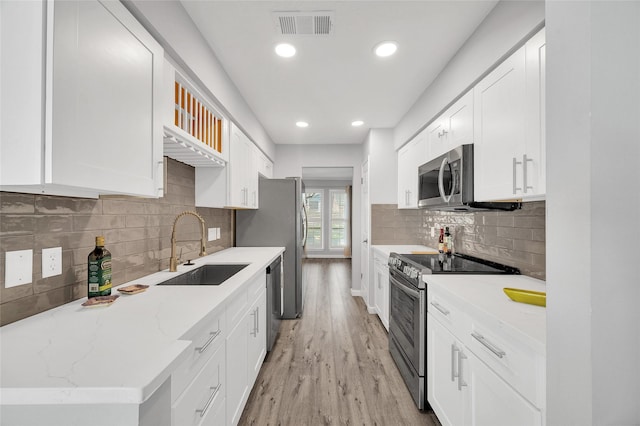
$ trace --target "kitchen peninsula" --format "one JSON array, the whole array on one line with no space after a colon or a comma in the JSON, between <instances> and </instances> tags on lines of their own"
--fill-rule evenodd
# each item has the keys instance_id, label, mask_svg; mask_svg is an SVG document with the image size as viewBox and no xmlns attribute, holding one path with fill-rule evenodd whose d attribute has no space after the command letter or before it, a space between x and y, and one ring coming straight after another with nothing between
<instances>
[{"instance_id":1,"label":"kitchen peninsula","mask_svg":"<svg viewBox=\"0 0 640 426\"><path fill-rule=\"evenodd\" d=\"M232 248L195 260L193 266L180 266L177 273L162 271L122 285L145 284L150 286L145 292L132 296L123 295L110 307L83 308L81 299L4 327L0 329L2 345L0 404L1 424L86 424L89 417L92 424L118 425L170 424L173 416L180 412L178 396L189 384L179 376L195 353L204 353L210 343L212 353L221 345L224 360L224 341L239 321L234 309L243 310L252 292L263 295L265 268L284 251L284 248ZM219 286L155 286L160 282L205 264L242 263L248 266ZM207 344L197 348L196 337L206 323L216 323L219 331ZM223 404L226 389L222 386L221 400ZM218 373L223 384L225 374ZM246 402L248 391L240 406Z\"/></svg>"}]
</instances>

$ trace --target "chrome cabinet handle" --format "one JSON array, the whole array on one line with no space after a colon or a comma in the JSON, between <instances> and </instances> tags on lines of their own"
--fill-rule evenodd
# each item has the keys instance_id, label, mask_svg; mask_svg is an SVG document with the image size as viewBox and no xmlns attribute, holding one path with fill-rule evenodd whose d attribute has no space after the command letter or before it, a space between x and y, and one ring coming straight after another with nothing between
<instances>
[{"instance_id":1,"label":"chrome cabinet handle","mask_svg":"<svg viewBox=\"0 0 640 426\"><path fill-rule=\"evenodd\" d=\"M258 317L258 312L257 314L258 308L257 308L250 314L254 316L253 330L250 333L252 336L257 337L258 331L258 326L256 325Z\"/></svg>"},{"instance_id":2,"label":"chrome cabinet handle","mask_svg":"<svg viewBox=\"0 0 640 426\"><path fill-rule=\"evenodd\" d=\"M455 378L459 377L458 370L457 372L456 365L456 355L459 351L455 344L451 344L451 381L454 382Z\"/></svg>"},{"instance_id":3,"label":"chrome cabinet handle","mask_svg":"<svg viewBox=\"0 0 640 426\"><path fill-rule=\"evenodd\" d=\"M213 391L211 395L202 409L198 409L194 411L200 414L200 417L203 417L209 408L215 397L219 391L221 387L221 383L220 383L215 387L210 387L210 390L214 390Z\"/></svg>"},{"instance_id":4,"label":"chrome cabinet handle","mask_svg":"<svg viewBox=\"0 0 640 426\"><path fill-rule=\"evenodd\" d=\"M256 309L256 337L259 333L260 335L260 306L257 306Z\"/></svg>"},{"instance_id":5,"label":"chrome cabinet handle","mask_svg":"<svg viewBox=\"0 0 640 426\"><path fill-rule=\"evenodd\" d=\"M211 336L203 346L195 348L199 353L203 353L217 337L221 334L221 330L219 329L215 332L210 332L210 336Z\"/></svg>"},{"instance_id":6,"label":"chrome cabinet handle","mask_svg":"<svg viewBox=\"0 0 640 426\"><path fill-rule=\"evenodd\" d=\"M463 379L463 360L467 358L461 350L458 357L458 390L461 391L463 386L464 387L468 385L467 384Z\"/></svg>"},{"instance_id":7,"label":"chrome cabinet handle","mask_svg":"<svg viewBox=\"0 0 640 426\"><path fill-rule=\"evenodd\" d=\"M528 175L527 168L527 162L533 162L533 159L528 158L526 154L523 154L523 162L522 160L523 168L523 191L526 195L528 189L534 190L533 189L533 187L528 185L527 182L527 173Z\"/></svg>"},{"instance_id":8,"label":"chrome cabinet handle","mask_svg":"<svg viewBox=\"0 0 640 426\"><path fill-rule=\"evenodd\" d=\"M516 157L513 157L513 194L515 195L517 190L522 190L522 188L521 187L517 187L516 173L516 169L518 164L522 164L522 162L517 161Z\"/></svg>"},{"instance_id":9,"label":"chrome cabinet handle","mask_svg":"<svg viewBox=\"0 0 640 426\"><path fill-rule=\"evenodd\" d=\"M503 358L506 354L506 352L502 350L501 349L490 342L483 336L476 332L474 332L470 335L478 341L484 346L488 349L499 358Z\"/></svg>"},{"instance_id":10,"label":"chrome cabinet handle","mask_svg":"<svg viewBox=\"0 0 640 426\"><path fill-rule=\"evenodd\" d=\"M440 305L436 302L431 302L430 304L433 306L440 312L444 315L446 316L450 314L450 311Z\"/></svg>"}]
</instances>

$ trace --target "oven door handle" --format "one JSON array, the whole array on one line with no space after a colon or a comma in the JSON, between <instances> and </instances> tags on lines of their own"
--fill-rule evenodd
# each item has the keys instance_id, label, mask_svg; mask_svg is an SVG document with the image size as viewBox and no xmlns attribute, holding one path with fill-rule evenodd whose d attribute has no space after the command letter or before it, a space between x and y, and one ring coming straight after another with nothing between
<instances>
[{"instance_id":1,"label":"oven door handle","mask_svg":"<svg viewBox=\"0 0 640 426\"><path fill-rule=\"evenodd\" d=\"M409 295L419 300L420 296L420 295L419 291L411 289L401 283L390 275L390 283L392 284L399 289Z\"/></svg>"}]
</instances>

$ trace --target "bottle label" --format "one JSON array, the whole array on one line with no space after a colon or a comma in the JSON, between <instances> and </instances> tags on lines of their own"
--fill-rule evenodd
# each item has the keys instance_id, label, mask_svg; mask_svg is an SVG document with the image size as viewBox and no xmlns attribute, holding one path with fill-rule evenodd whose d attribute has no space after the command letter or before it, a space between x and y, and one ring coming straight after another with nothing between
<instances>
[{"instance_id":1,"label":"bottle label","mask_svg":"<svg viewBox=\"0 0 640 426\"><path fill-rule=\"evenodd\" d=\"M88 270L88 297L103 296L110 295L112 286L111 279L112 274L111 263L111 256L106 256L96 261L89 261Z\"/></svg>"}]
</instances>

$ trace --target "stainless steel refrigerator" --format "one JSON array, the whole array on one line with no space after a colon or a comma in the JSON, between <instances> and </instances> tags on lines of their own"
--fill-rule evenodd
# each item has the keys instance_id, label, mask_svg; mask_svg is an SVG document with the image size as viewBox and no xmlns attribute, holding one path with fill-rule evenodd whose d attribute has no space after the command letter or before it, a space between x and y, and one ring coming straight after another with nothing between
<instances>
[{"instance_id":1,"label":"stainless steel refrigerator","mask_svg":"<svg viewBox=\"0 0 640 426\"><path fill-rule=\"evenodd\" d=\"M259 179L259 210L236 210L236 246L241 247L253 246L258 247L283 246L286 248L283 260L283 318L290 319L300 317L302 313L305 291L305 287L303 281L301 264L306 236L306 216L303 197L304 188L301 177L280 179Z\"/></svg>"}]
</instances>

